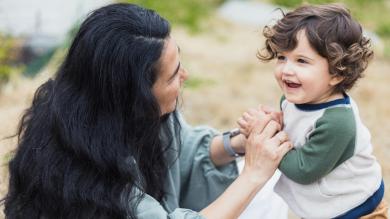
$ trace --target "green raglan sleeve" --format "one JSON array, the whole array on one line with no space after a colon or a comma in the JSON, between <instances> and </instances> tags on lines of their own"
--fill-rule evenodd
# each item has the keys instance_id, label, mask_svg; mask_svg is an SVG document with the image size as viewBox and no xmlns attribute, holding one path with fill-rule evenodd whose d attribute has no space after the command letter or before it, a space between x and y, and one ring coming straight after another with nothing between
<instances>
[{"instance_id":1,"label":"green raglan sleeve","mask_svg":"<svg viewBox=\"0 0 390 219\"><path fill-rule=\"evenodd\" d=\"M212 139L218 134L215 130L205 126L193 127L190 126L181 118L182 134L182 145L179 158L180 166L180 184L181 186L179 203L181 208L188 208L197 211L199 211L208 205L224 192L227 187L234 181L238 175L238 170L236 162L234 161L222 167L216 167L213 163L210 158L209 150Z\"/></svg>"},{"instance_id":2,"label":"green raglan sleeve","mask_svg":"<svg viewBox=\"0 0 390 219\"><path fill-rule=\"evenodd\" d=\"M294 149L287 153L280 163L279 168L287 177L296 182L302 184L309 184L323 177L353 155L355 147L356 127L352 109L341 107L327 109L323 116L316 121L314 130L308 137L307 141L303 147Z\"/></svg>"}]
</instances>

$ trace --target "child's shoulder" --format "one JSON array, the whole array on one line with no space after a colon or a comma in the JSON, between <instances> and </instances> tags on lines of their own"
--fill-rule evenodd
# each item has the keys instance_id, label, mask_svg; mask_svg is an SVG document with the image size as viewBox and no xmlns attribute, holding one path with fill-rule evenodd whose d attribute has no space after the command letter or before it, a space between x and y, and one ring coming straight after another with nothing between
<instances>
[{"instance_id":1,"label":"child's shoulder","mask_svg":"<svg viewBox=\"0 0 390 219\"><path fill-rule=\"evenodd\" d=\"M341 106L343 107L334 107L326 109L324 111L323 115L319 118L317 122L317 126L325 126L334 131L343 130L355 130L356 126L354 113L352 107L347 107Z\"/></svg>"}]
</instances>

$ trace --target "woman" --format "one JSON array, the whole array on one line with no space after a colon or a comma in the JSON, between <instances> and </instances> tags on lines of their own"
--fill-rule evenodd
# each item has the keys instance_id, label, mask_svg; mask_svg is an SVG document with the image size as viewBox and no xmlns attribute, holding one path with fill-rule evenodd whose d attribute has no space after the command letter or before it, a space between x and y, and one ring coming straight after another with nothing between
<instances>
[{"instance_id":1,"label":"woman","mask_svg":"<svg viewBox=\"0 0 390 219\"><path fill-rule=\"evenodd\" d=\"M9 190L5 200L5 213L7 218L200 218L236 218L274 172L280 160L290 147L283 132L278 132L280 125L264 113L259 113L256 125L247 141L241 135L234 137L223 145L222 137L207 127L193 128L187 125L177 112L176 108L179 91L188 75L180 64L178 47L171 36L169 23L154 12L131 4L114 4L96 10L82 24L62 65L53 79L46 82L37 90L32 105L23 116L19 130L19 143L16 154L10 163L10 175ZM238 177L234 158L225 151L228 142L229 149L238 152L246 152L244 170Z\"/></svg>"}]
</instances>

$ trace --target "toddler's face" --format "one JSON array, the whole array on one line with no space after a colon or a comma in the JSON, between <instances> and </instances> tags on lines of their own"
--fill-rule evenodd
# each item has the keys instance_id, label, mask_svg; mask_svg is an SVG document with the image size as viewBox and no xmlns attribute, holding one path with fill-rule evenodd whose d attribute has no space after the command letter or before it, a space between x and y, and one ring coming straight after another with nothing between
<instances>
[{"instance_id":1,"label":"toddler's face","mask_svg":"<svg viewBox=\"0 0 390 219\"><path fill-rule=\"evenodd\" d=\"M282 52L278 54L275 72L275 77L287 100L296 104L311 104L327 102L335 99L342 98L342 94L334 94L333 92L334 86L340 82L339 78L330 75L327 59L319 55L316 50L312 48L307 38L304 30L302 30L297 33L297 46L293 51Z\"/></svg>"}]
</instances>

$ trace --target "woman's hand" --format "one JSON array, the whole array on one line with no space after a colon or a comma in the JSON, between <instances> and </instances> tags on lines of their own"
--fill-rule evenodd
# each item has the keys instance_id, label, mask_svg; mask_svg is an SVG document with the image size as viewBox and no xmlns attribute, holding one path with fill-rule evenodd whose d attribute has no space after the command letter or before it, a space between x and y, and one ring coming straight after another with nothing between
<instances>
[{"instance_id":1,"label":"woman's hand","mask_svg":"<svg viewBox=\"0 0 390 219\"><path fill-rule=\"evenodd\" d=\"M291 144L288 142L287 133L280 131L281 127L279 123L272 119L272 116L258 109L253 116L253 125L247 139L246 144L245 163L243 171L238 177L227 189L220 197L200 212L204 216L209 219L216 218L238 218L239 216L249 204L256 194L265 184L271 177L274 173L284 155L291 149Z\"/></svg>"},{"instance_id":2,"label":"woman's hand","mask_svg":"<svg viewBox=\"0 0 390 219\"><path fill-rule=\"evenodd\" d=\"M292 144L288 140L287 134L281 130L281 125L273 119L271 115L259 110L251 111L251 125L250 132L247 139L246 146L245 165L242 174L249 176L251 180L260 181L268 180L274 173L284 155L292 148Z\"/></svg>"}]
</instances>

